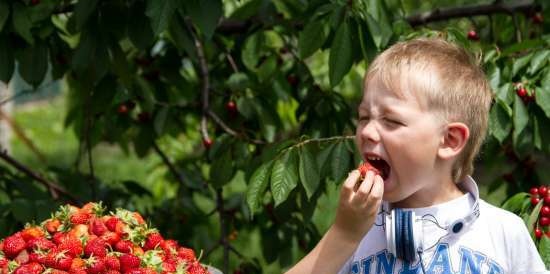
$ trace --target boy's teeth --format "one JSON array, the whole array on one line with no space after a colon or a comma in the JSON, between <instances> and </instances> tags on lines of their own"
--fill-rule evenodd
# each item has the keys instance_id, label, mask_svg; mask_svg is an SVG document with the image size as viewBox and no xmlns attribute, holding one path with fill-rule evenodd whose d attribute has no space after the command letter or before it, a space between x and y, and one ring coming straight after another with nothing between
<instances>
[{"instance_id":1,"label":"boy's teeth","mask_svg":"<svg viewBox=\"0 0 550 274\"><path fill-rule=\"evenodd\" d=\"M372 157L370 156L366 158L369 160L381 160L381 158L377 157Z\"/></svg>"}]
</instances>

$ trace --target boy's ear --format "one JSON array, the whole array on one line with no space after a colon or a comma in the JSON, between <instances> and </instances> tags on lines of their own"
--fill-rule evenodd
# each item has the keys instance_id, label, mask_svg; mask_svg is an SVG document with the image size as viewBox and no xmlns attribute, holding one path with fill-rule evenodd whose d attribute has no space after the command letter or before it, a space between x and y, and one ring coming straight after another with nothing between
<instances>
[{"instance_id":1,"label":"boy's ear","mask_svg":"<svg viewBox=\"0 0 550 274\"><path fill-rule=\"evenodd\" d=\"M438 150L438 156L443 159L449 159L454 157L458 155L462 150L465 146L469 137L469 128L463 123L455 122L457 123L448 123L446 129L442 138L442 142Z\"/></svg>"}]
</instances>

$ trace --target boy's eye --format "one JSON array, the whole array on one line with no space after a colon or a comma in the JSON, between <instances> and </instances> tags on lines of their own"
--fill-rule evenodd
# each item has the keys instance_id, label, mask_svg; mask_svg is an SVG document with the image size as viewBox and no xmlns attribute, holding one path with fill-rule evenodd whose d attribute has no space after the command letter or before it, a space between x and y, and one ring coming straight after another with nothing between
<instances>
[{"instance_id":1,"label":"boy's eye","mask_svg":"<svg viewBox=\"0 0 550 274\"><path fill-rule=\"evenodd\" d=\"M384 118L384 120L388 123L395 125L402 125L402 123L396 120L391 119L387 118Z\"/></svg>"}]
</instances>

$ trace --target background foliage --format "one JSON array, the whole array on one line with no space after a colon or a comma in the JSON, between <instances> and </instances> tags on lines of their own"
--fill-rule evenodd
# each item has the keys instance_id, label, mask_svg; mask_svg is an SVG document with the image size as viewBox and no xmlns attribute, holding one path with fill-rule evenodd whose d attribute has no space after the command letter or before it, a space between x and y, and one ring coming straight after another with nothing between
<instances>
[{"instance_id":1,"label":"background foliage","mask_svg":"<svg viewBox=\"0 0 550 274\"><path fill-rule=\"evenodd\" d=\"M17 140L14 155L0 154L5 163L0 166L0 233L6 235L31 220L44 220L58 204L102 200L110 209L118 206L140 211L165 234L204 252L203 260L231 273L279 272L294 263L317 243L331 221L338 187L345 175L360 162L352 138L356 118L355 108L361 96L361 78L368 64L378 52L397 41L420 36L442 36L467 48L477 56L486 71L496 96L490 115L490 133L478 163L475 177L482 183L482 197L499 206L508 197L550 181L550 48L549 1L479 1L273 0L184 0L0 0L0 81L9 82L15 71L39 93L51 83L47 79L63 79L67 87L61 99L39 114L25 113L15 117L17 123L29 128L26 133L40 131L31 127L45 123L57 125L53 139L38 133L25 142ZM547 227L536 221L545 200L530 205L530 194L523 193L505 206L526 218L532 233L537 226L546 233ZM550 263L549 241L545 235L537 243L546 263ZM35 144L34 154L25 151L25 145Z\"/></svg>"}]
</instances>

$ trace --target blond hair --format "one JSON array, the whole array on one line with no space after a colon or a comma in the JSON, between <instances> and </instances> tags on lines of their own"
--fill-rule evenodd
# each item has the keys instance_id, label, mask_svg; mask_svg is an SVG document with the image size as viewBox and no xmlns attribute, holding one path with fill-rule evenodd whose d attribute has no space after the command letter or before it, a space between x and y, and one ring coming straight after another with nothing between
<instances>
[{"instance_id":1,"label":"blond hair","mask_svg":"<svg viewBox=\"0 0 550 274\"><path fill-rule=\"evenodd\" d=\"M460 182L468 175L473 174L473 164L487 133L489 111L493 95L489 84L483 71L472 56L465 49L439 38L419 38L413 40L396 43L376 57L372 64L370 65L365 77L365 88L371 79L377 76L385 86L399 96L403 95L401 76L406 74L406 80L412 90L411 94L417 98L422 107L440 114L443 119L448 122L461 122L467 125L470 131L470 136L463 150L455 161L452 170L452 177L455 182Z\"/></svg>"}]
</instances>

